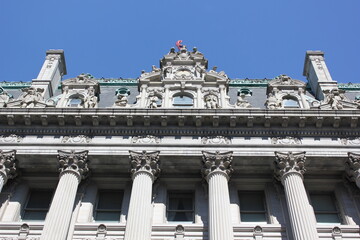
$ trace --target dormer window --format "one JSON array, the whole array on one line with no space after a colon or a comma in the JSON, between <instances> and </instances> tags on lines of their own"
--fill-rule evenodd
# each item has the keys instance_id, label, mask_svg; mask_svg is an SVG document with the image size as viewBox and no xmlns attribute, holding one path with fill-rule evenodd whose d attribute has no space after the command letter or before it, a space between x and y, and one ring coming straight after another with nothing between
<instances>
[{"instance_id":1,"label":"dormer window","mask_svg":"<svg viewBox=\"0 0 360 240\"><path fill-rule=\"evenodd\" d=\"M283 107L286 108L300 108L299 102L298 101L291 98L284 98L283 101Z\"/></svg>"},{"instance_id":2,"label":"dormer window","mask_svg":"<svg viewBox=\"0 0 360 240\"><path fill-rule=\"evenodd\" d=\"M194 103L192 98L184 95L180 95L182 96L175 96L173 99L173 106L176 107L184 107L188 108L193 107L193 105Z\"/></svg>"},{"instance_id":3,"label":"dormer window","mask_svg":"<svg viewBox=\"0 0 360 240\"><path fill-rule=\"evenodd\" d=\"M78 107L82 107L83 105L83 99L79 96L72 96L71 98L70 96L67 106L69 107L73 107L77 108Z\"/></svg>"}]
</instances>

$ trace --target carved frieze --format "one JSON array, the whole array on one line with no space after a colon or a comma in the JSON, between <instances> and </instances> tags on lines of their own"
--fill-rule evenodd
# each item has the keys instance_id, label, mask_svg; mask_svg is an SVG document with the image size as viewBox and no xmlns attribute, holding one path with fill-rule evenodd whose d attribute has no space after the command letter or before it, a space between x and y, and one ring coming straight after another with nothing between
<instances>
[{"instance_id":1,"label":"carved frieze","mask_svg":"<svg viewBox=\"0 0 360 240\"><path fill-rule=\"evenodd\" d=\"M231 143L231 139L227 137L223 136L208 136L206 137L202 137L201 142L204 144L229 144Z\"/></svg>"},{"instance_id":2,"label":"carved frieze","mask_svg":"<svg viewBox=\"0 0 360 240\"><path fill-rule=\"evenodd\" d=\"M0 150L0 173L3 177L5 183L6 182L8 178L9 179L16 177L16 169L15 156L16 152L15 150L9 151L4 151Z\"/></svg>"},{"instance_id":3,"label":"carved frieze","mask_svg":"<svg viewBox=\"0 0 360 240\"><path fill-rule=\"evenodd\" d=\"M282 177L286 174L290 172L296 172L301 174L302 175L304 174L306 170L304 166L306 158L305 156L305 152L275 152L275 154L276 160L274 161L275 171L275 176L278 180L282 180Z\"/></svg>"},{"instance_id":4,"label":"carved frieze","mask_svg":"<svg viewBox=\"0 0 360 240\"><path fill-rule=\"evenodd\" d=\"M144 136L134 136L131 138L131 142L133 143L150 144L155 144L153 143L157 144L161 142L161 138L160 138L156 136L151 135L148 135Z\"/></svg>"},{"instance_id":5,"label":"carved frieze","mask_svg":"<svg viewBox=\"0 0 360 240\"><path fill-rule=\"evenodd\" d=\"M15 134L12 134L8 135L0 135L0 143L20 143L23 139L24 138L20 136Z\"/></svg>"},{"instance_id":6,"label":"carved frieze","mask_svg":"<svg viewBox=\"0 0 360 240\"><path fill-rule=\"evenodd\" d=\"M232 161L233 157L232 156L233 152L232 151L221 153L217 151L213 153L212 152L202 151L202 161L203 165L202 170L202 174L205 179L208 180L209 175L213 172L218 171L225 173L228 178L230 177L233 171L232 165Z\"/></svg>"},{"instance_id":7,"label":"carved frieze","mask_svg":"<svg viewBox=\"0 0 360 240\"><path fill-rule=\"evenodd\" d=\"M80 179L82 179L86 178L89 172L88 165L88 151L85 151L75 152L75 150L69 151L71 152L63 151L59 150L58 153L59 168L60 176L64 173L70 171L76 173L80 181Z\"/></svg>"},{"instance_id":8,"label":"carved frieze","mask_svg":"<svg viewBox=\"0 0 360 240\"><path fill-rule=\"evenodd\" d=\"M271 142L272 144L289 145L298 145L302 143L301 140L301 139L294 137L286 136L288 137L275 137L271 138Z\"/></svg>"},{"instance_id":9,"label":"carved frieze","mask_svg":"<svg viewBox=\"0 0 360 240\"><path fill-rule=\"evenodd\" d=\"M63 143L72 143L76 144L83 143L90 143L92 139L91 137L83 135L78 135L76 136L64 136L61 141Z\"/></svg>"},{"instance_id":10,"label":"carved frieze","mask_svg":"<svg viewBox=\"0 0 360 240\"><path fill-rule=\"evenodd\" d=\"M360 137L355 137L357 138L341 138L341 143L344 145L360 145Z\"/></svg>"},{"instance_id":11,"label":"carved frieze","mask_svg":"<svg viewBox=\"0 0 360 240\"><path fill-rule=\"evenodd\" d=\"M159 155L160 151L150 152L143 151L141 152L129 151L131 163L131 173L133 177L134 177L136 173L140 171L149 173L153 176L154 180L157 178L160 173L160 168Z\"/></svg>"}]
</instances>

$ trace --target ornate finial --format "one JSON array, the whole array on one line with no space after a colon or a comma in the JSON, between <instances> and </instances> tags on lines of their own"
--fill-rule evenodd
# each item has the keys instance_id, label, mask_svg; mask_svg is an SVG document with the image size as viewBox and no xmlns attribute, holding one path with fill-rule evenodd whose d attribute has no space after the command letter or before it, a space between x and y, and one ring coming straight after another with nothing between
<instances>
[{"instance_id":1,"label":"ornate finial","mask_svg":"<svg viewBox=\"0 0 360 240\"><path fill-rule=\"evenodd\" d=\"M275 177L280 180L282 180L283 176L288 173L290 172L294 172L298 173L302 176L305 173L306 169L304 168L305 158L306 160L305 153L307 152L299 152L295 153L291 152L275 152L276 159L274 163L275 167Z\"/></svg>"},{"instance_id":2,"label":"ornate finial","mask_svg":"<svg viewBox=\"0 0 360 240\"><path fill-rule=\"evenodd\" d=\"M213 172L224 172L228 179L229 179L233 170L231 164L233 157L232 158L233 151L221 153L218 150L214 153L209 152L205 151L202 151L203 156L202 159L203 164L202 173L203 177L208 181L208 179L209 175Z\"/></svg>"},{"instance_id":3,"label":"ornate finial","mask_svg":"<svg viewBox=\"0 0 360 240\"><path fill-rule=\"evenodd\" d=\"M5 184L7 180L12 178L16 177L16 170L15 157L16 151L14 150L5 152L5 151L0 150L0 173L3 177L4 181L4 185Z\"/></svg>"},{"instance_id":4,"label":"ornate finial","mask_svg":"<svg viewBox=\"0 0 360 240\"><path fill-rule=\"evenodd\" d=\"M79 181L82 179L86 178L89 172L88 165L87 167L88 160L87 155L88 157L88 150L84 151L76 152L73 150L69 152L59 150L58 153L59 168L60 176L65 173L70 171L75 173L78 177Z\"/></svg>"},{"instance_id":5,"label":"ornate finial","mask_svg":"<svg viewBox=\"0 0 360 240\"><path fill-rule=\"evenodd\" d=\"M349 152L348 153L348 159L346 162L345 168L346 174L349 180L356 183L359 188L360 188L360 154Z\"/></svg>"},{"instance_id":6,"label":"ornate finial","mask_svg":"<svg viewBox=\"0 0 360 240\"><path fill-rule=\"evenodd\" d=\"M136 173L142 171L148 172L153 178L154 181L158 176L161 170L160 169L159 155L159 151L152 152L148 152L144 151L140 152L129 151L130 155L131 163L131 173L133 178L134 178Z\"/></svg>"}]
</instances>

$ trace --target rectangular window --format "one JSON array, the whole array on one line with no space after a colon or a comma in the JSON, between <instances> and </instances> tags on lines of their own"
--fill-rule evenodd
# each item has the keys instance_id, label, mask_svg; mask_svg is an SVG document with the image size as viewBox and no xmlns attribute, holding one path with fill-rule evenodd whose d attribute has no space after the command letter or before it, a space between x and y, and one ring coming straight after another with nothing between
<instances>
[{"instance_id":1,"label":"rectangular window","mask_svg":"<svg viewBox=\"0 0 360 240\"><path fill-rule=\"evenodd\" d=\"M31 190L26 204L24 210L22 218L23 220L32 221L41 221L45 220L46 215L49 209L53 194L53 190Z\"/></svg>"},{"instance_id":2,"label":"rectangular window","mask_svg":"<svg viewBox=\"0 0 360 240\"><path fill-rule=\"evenodd\" d=\"M181 222L193 222L194 220L194 194L191 192L168 192L167 216L167 221Z\"/></svg>"},{"instance_id":3,"label":"rectangular window","mask_svg":"<svg viewBox=\"0 0 360 240\"><path fill-rule=\"evenodd\" d=\"M120 220L121 209L123 197L123 191L103 190L98 192L97 202L95 212L95 221L106 221L119 222Z\"/></svg>"},{"instance_id":4,"label":"rectangular window","mask_svg":"<svg viewBox=\"0 0 360 240\"><path fill-rule=\"evenodd\" d=\"M264 193L261 191L240 191L239 193L240 209L241 221L244 222L267 222L267 218L266 214L265 199Z\"/></svg>"},{"instance_id":5,"label":"rectangular window","mask_svg":"<svg viewBox=\"0 0 360 240\"><path fill-rule=\"evenodd\" d=\"M317 222L320 223L336 223L340 224L341 223L338 209L336 205L335 196L331 193L311 193L310 195L310 199L313 207Z\"/></svg>"}]
</instances>

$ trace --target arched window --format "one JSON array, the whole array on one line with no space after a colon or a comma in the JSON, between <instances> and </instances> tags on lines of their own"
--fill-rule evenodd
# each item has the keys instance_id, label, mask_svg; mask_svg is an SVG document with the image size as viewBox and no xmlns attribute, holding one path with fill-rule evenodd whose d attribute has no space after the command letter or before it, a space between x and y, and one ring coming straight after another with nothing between
<instances>
[{"instance_id":1,"label":"arched window","mask_svg":"<svg viewBox=\"0 0 360 240\"><path fill-rule=\"evenodd\" d=\"M190 97L183 95L179 95L181 96L175 96L173 99L173 106L176 107L182 107L189 108L193 107L193 99Z\"/></svg>"},{"instance_id":2,"label":"arched window","mask_svg":"<svg viewBox=\"0 0 360 240\"><path fill-rule=\"evenodd\" d=\"M296 100L292 98L286 97L288 98L283 98L283 107L286 108L300 108L299 102Z\"/></svg>"}]
</instances>

